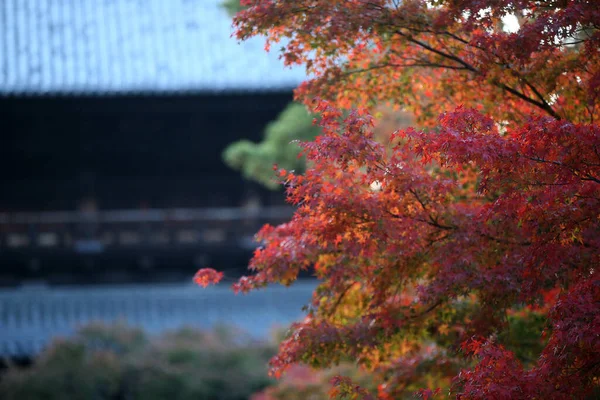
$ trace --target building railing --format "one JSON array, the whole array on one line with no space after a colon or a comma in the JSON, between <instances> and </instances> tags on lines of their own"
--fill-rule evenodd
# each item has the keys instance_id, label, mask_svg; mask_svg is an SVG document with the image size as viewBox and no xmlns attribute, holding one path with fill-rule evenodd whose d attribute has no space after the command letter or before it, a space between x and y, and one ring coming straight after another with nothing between
<instances>
[{"instance_id":1,"label":"building railing","mask_svg":"<svg viewBox=\"0 0 600 400\"><path fill-rule=\"evenodd\" d=\"M124 248L156 246L230 245L234 243L251 246L250 239L263 224L268 223L276 224L289 219L293 212L293 208L286 206L250 208L163 209L132 210L44 212L36 213L0 213L0 251L15 250L23 251L27 249L50 250L66 249L80 253L99 253L111 248Z\"/></svg>"}]
</instances>

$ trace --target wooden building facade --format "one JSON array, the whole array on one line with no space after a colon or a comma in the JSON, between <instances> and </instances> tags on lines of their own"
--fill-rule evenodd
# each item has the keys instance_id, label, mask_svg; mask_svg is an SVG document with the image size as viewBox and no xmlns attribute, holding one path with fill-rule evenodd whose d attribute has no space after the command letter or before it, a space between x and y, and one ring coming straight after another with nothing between
<instances>
[{"instance_id":1,"label":"wooden building facade","mask_svg":"<svg viewBox=\"0 0 600 400\"><path fill-rule=\"evenodd\" d=\"M148 210L151 215L196 214L208 209L236 216L235 209L277 207L283 205L283 194L269 192L242 179L238 173L225 167L220 154L228 144L242 137L258 141L265 126L292 100L292 90L304 77L304 71L284 68L277 55L264 53L264 42L258 39L239 44L232 37L231 19L217 0L180 0L116 1L106 0L51 2L36 0L6 0L0 10L0 179L0 285L34 277L46 278L61 267L63 276L92 276L90 270L101 271L121 265L120 270L181 266L187 274L201 263L192 260L213 260L217 247L222 255L240 254L235 264L247 260L249 249L224 242L219 246L202 240L210 229L198 223L185 247L175 239L181 232L171 233L157 257L149 254L158 247L138 237L126 253L110 252L112 242L102 239L103 228L90 229L82 236L56 234L56 238L42 242L43 220L61 215L102 226L102 218L109 213ZM70 222L56 222L63 231ZM238 244L248 239L245 235L233 241ZM144 216L133 232L139 232ZM167 231L157 226L155 232ZM25 220L39 223L22 224Z\"/></svg>"}]
</instances>

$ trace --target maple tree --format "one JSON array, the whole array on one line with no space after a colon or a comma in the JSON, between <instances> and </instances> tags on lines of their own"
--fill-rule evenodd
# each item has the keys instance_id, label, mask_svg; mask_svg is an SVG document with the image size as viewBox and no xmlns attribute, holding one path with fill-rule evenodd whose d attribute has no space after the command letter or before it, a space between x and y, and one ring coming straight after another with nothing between
<instances>
[{"instance_id":1,"label":"maple tree","mask_svg":"<svg viewBox=\"0 0 600 400\"><path fill-rule=\"evenodd\" d=\"M461 399L580 398L593 395L600 383L600 135L598 98L600 94L600 6L592 0L277 0L243 0L244 9L234 19L238 39L266 34L269 46L279 43L285 64L304 64L311 77L296 90L296 97L317 112L322 135L302 145L310 166L303 175L279 170L289 201L298 207L290 223L263 227L256 238L263 243L249 264L253 274L234 283L234 290L244 292L273 283L292 284L301 270L312 269L320 281L304 321L293 324L270 368L275 377L297 362L323 368L351 359L373 373L381 383L373 394L342 377L334 379L332 395L345 398L400 398L414 392L424 398L448 394ZM413 112L420 129L401 129L392 134L388 148L374 139L370 108L385 103ZM507 31L504 23L511 16L520 23L518 29Z\"/></svg>"}]
</instances>

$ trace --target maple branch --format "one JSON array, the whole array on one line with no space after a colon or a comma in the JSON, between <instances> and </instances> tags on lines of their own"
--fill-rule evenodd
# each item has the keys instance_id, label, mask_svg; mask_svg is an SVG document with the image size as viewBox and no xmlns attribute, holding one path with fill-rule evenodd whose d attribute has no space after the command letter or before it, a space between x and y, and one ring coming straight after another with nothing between
<instances>
[{"instance_id":1,"label":"maple branch","mask_svg":"<svg viewBox=\"0 0 600 400\"><path fill-rule=\"evenodd\" d=\"M544 106L547 111L550 110L554 111L551 107L547 102L543 96L537 89L537 88L526 79L520 74L518 72L511 68L509 68L518 78L520 80L528 87L532 90L535 95L539 98L541 102ZM556 120L561 118L558 118L555 116Z\"/></svg>"},{"instance_id":2,"label":"maple branch","mask_svg":"<svg viewBox=\"0 0 600 400\"><path fill-rule=\"evenodd\" d=\"M574 175L578 178L584 181L592 181L600 184L600 179L590 174L586 174L582 175L575 169L563 163L556 161L548 160L538 157L533 157L523 156L523 157L532 161L543 163L547 163L559 166L563 168L567 169Z\"/></svg>"},{"instance_id":3,"label":"maple branch","mask_svg":"<svg viewBox=\"0 0 600 400\"><path fill-rule=\"evenodd\" d=\"M493 85L510 93L524 101L529 103L543 110L554 118L558 120L562 119L550 105L545 100L537 90L532 85L525 81L523 82L543 101L538 101L507 85L502 83L497 80L492 80ZM399 35L403 37L408 41L421 47L435 54L453 61L463 66L461 69L465 69L481 76L481 72L461 58L437 49L421 41L416 39L410 35L405 34L398 30L394 31Z\"/></svg>"},{"instance_id":4,"label":"maple branch","mask_svg":"<svg viewBox=\"0 0 600 400\"><path fill-rule=\"evenodd\" d=\"M476 48L480 50L484 50L482 47L474 45L469 41L460 37L459 36L448 31L442 31L441 34L446 35L466 45Z\"/></svg>"},{"instance_id":5,"label":"maple branch","mask_svg":"<svg viewBox=\"0 0 600 400\"><path fill-rule=\"evenodd\" d=\"M383 8L380 4L376 4L372 2L368 1L362 3L364 4L372 7L372 9L380 10L384 10L384 6Z\"/></svg>"},{"instance_id":6,"label":"maple branch","mask_svg":"<svg viewBox=\"0 0 600 400\"><path fill-rule=\"evenodd\" d=\"M458 228L459 227L453 226L451 226L440 224L437 218L433 218L432 214L428 215L429 219L427 223L430 225L443 230L457 230Z\"/></svg>"},{"instance_id":7,"label":"maple branch","mask_svg":"<svg viewBox=\"0 0 600 400\"><path fill-rule=\"evenodd\" d=\"M480 73L475 68L460 58L451 54L446 53L432 47L423 42L418 40L414 38L410 35L407 35L398 30L397 29L396 33L405 38L410 42L416 44L421 47L427 50L443 57L451 60L456 62L461 65L466 69L476 73Z\"/></svg>"},{"instance_id":8,"label":"maple branch","mask_svg":"<svg viewBox=\"0 0 600 400\"><path fill-rule=\"evenodd\" d=\"M425 212L427 209L424 203L420 197L414 189L409 189L409 191L416 199L419 203Z\"/></svg>"},{"instance_id":9,"label":"maple branch","mask_svg":"<svg viewBox=\"0 0 600 400\"><path fill-rule=\"evenodd\" d=\"M452 235L449 233L446 234L436 238L431 238L427 239L428 241L428 245L433 245L434 243L442 241L450 237Z\"/></svg>"},{"instance_id":10,"label":"maple branch","mask_svg":"<svg viewBox=\"0 0 600 400\"><path fill-rule=\"evenodd\" d=\"M508 86L496 80L493 80L492 83L499 88L505 90L523 100L547 112L549 115L558 120L562 119L545 101L545 99L543 103L533 99L529 97L515 89Z\"/></svg>"},{"instance_id":11,"label":"maple branch","mask_svg":"<svg viewBox=\"0 0 600 400\"><path fill-rule=\"evenodd\" d=\"M426 62L423 60L418 60L422 63L399 64L393 63L388 63L378 64L370 67L352 70L347 71L342 75L347 76L354 74L369 72L369 71L381 69L390 67L395 68L409 68L413 67L434 68L439 68L457 70L465 70L466 68L462 67L438 63Z\"/></svg>"},{"instance_id":12,"label":"maple branch","mask_svg":"<svg viewBox=\"0 0 600 400\"><path fill-rule=\"evenodd\" d=\"M443 303L443 299L438 299L437 301L418 314L412 315L410 317L409 315L407 319L414 319L421 318L432 311Z\"/></svg>"},{"instance_id":13,"label":"maple branch","mask_svg":"<svg viewBox=\"0 0 600 400\"><path fill-rule=\"evenodd\" d=\"M456 230L459 228L455 226L453 226L443 225L438 222L437 218L434 218L430 215L428 215L428 220L422 218L410 217L407 216L403 218L406 218L411 219L415 221L421 222L428 225L444 230L448 231L451 230ZM385 211L394 218L400 219L404 217L401 216L393 213L389 211Z\"/></svg>"},{"instance_id":14,"label":"maple branch","mask_svg":"<svg viewBox=\"0 0 600 400\"><path fill-rule=\"evenodd\" d=\"M458 228L455 226L449 226L440 224L437 217L434 218L432 214L427 209L424 202L418 194L414 189L407 190L414 196L425 212L429 213L428 214L429 221L425 220L419 220L432 226L445 230L455 230Z\"/></svg>"},{"instance_id":15,"label":"maple branch","mask_svg":"<svg viewBox=\"0 0 600 400\"><path fill-rule=\"evenodd\" d=\"M513 245L528 246L532 245L532 241L524 241L522 242L512 241L504 239L498 238L488 234L480 233L480 236L487 239L494 241L498 243L505 244Z\"/></svg>"},{"instance_id":16,"label":"maple branch","mask_svg":"<svg viewBox=\"0 0 600 400\"><path fill-rule=\"evenodd\" d=\"M347 293L350 289L356 282L352 282L348 285L347 285L337 298L335 302L332 307L327 314L328 318L332 317L335 312L339 306L341 302L346 295Z\"/></svg>"},{"instance_id":17,"label":"maple branch","mask_svg":"<svg viewBox=\"0 0 600 400\"><path fill-rule=\"evenodd\" d=\"M435 218L430 214L428 213L429 221L421 219L417 219L418 221L423 222L440 229L448 231L449 230L456 230L459 228L456 226L451 226L440 224L437 218ZM528 246L533 243L528 241L520 242L510 241L508 240L494 237L488 234L480 233L480 236L494 241L499 243L506 244ZM423 209L424 211L428 212L428 211L424 203L418 194L413 189L409 189L409 191L416 199ZM450 236L451 235L446 235L441 238L433 241L430 240L430 243L434 243L435 241L442 240ZM391 215L397 218L401 218L400 217L388 211Z\"/></svg>"},{"instance_id":18,"label":"maple branch","mask_svg":"<svg viewBox=\"0 0 600 400\"><path fill-rule=\"evenodd\" d=\"M600 179L599 179L588 174L586 177L582 177L581 179L585 181L592 181L600 184Z\"/></svg>"},{"instance_id":19,"label":"maple branch","mask_svg":"<svg viewBox=\"0 0 600 400\"><path fill-rule=\"evenodd\" d=\"M520 80L528 87L529 87L532 91L538 98L544 110L548 112L557 119L561 119L557 115L553 115L554 111L537 88L526 79L517 71L509 66L509 64L503 63L500 65L505 69L510 71ZM484 52L487 50L480 46L475 45L469 41L447 31L442 32L442 33L470 47L472 47ZM496 52L493 52L493 55L500 58ZM516 93L512 93L516 95Z\"/></svg>"}]
</instances>

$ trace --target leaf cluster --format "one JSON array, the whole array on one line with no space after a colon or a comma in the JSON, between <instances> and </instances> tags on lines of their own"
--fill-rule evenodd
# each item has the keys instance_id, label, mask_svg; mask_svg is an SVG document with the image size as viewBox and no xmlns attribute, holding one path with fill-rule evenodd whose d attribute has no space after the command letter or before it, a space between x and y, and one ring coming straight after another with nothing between
<instances>
[{"instance_id":1,"label":"leaf cluster","mask_svg":"<svg viewBox=\"0 0 600 400\"><path fill-rule=\"evenodd\" d=\"M600 273L600 125L600 9L592 1L480 0L400 1L378 0L250 0L234 20L239 40L262 34L272 43L282 42L281 55L287 65L303 64L311 77L296 90L296 97L318 114L321 133L313 141L300 144L309 164L303 175L282 168L277 174L286 185L287 200L298 208L291 222L277 226L265 226L256 236L265 245L256 252L249 266L254 273L234 284L234 290L244 292L275 283L292 284L301 271L310 270L320 279L305 320L294 325L271 363L271 374L279 376L297 362L323 368L351 359L377 375L381 382L376 393L368 394L345 378L337 379L332 394L344 397L402 398L413 392L424 398L449 394L461 399L584 398L597 394L600 378ZM390 133L391 142L387 147L375 140L373 107L388 102L413 112L422 129L402 128ZM520 22L517 31L505 31L504 19L511 16Z\"/></svg>"}]
</instances>

